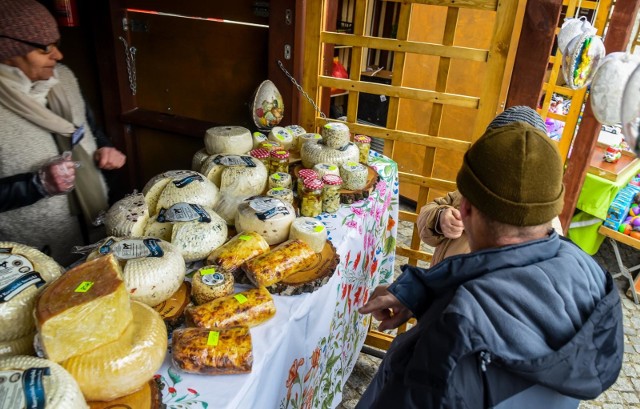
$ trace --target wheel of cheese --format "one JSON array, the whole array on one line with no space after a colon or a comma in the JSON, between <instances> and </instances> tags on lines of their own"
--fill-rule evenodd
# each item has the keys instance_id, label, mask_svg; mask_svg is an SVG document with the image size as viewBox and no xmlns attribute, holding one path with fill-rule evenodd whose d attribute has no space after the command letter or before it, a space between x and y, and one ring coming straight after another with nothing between
<instances>
[{"instance_id":1,"label":"wheel of cheese","mask_svg":"<svg viewBox=\"0 0 640 409\"><path fill-rule=\"evenodd\" d=\"M293 192L291 189L280 187L275 187L267 191L266 196L267 196L279 199L291 204L293 204L294 198Z\"/></svg>"},{"instance_id":2,"label":"wheel of cheese","mask_svg":"<svg viewBox=\"0 0 640 409\"><path fill-rule=\"evenodd\" d=\"M133 393L151 379L162 364L167 350L167 331L164 322L158 313L149 306L134 301L130 303L134 319L117 340L100 346L91 351L71 358L61 363L62 367L66 369L76 380L84 396L87 401L109 401Z\"/></svg>"},{"instance_id":3,"label":"wheel of cheese","mask_svg":"<svg viewBox=\"0 0 640 409\"><path fill-rule=\"evenodd\" d=\"M0 357L20 355L35 355L34 346L34 340L35 332L27 335L21 338L15 340L9 341L0 341Z\"/></svg>"},{"instance_id":4,"label":"wheel of cheese","mask_svg":"<svg viewBox=\"0 0 640 409\"><path fill-rule=\"evenodd\" d=\"M313 168L313 169L317 174L319 179L322 179L323 176L329 174L340 176L340 171L338 166L331 164L321 163L317 163Z\"/></svg>"},{"instance_id":5,"label":"wheel of cheese","mask_svg":"<svg viewBox=\"0 0 640 409\"><path fill-rule=\"evenodd\" d=\"M347 162L359 162L359 150L355 144L349 143L340 150L331 148L321 143L307 143L302 147L301 154L302 162L304 168L313 169L314 166L319 163L324 163L339 166Z\"/></svg>"},{"instance_id":6,"label":"wheel of cheese","mask_svg":"<svg viewBox=\"0 0 640 409\"><path fill-rule=\"evenodd\" d=\"M195 153L192 159L192 163L191 170L196 171L200 171L202 164L204 161L209 155L205 148L202 148Z\"/></svg>"},{"instance_id":7,"label":"wheel of cheese","mask_svg":"<svg viewBox=\"0 0 640 409\"><path fill-rule=\"evenodd\" d=\"M273 245L281 243L287 240L291 224L296 217L294 208L291 204L279 199L265 196L260 196L249 199L238 206L238 213L235 222L236 231L252 231L257 233L263 237L269 245Z\"/></svg>"},{"instance_id":8,"label":"wheel of cheese","mask_svg":"<svg viewBox=\"0 0 640 409\"><path fill-rule=\"evenodd\" d=\"M192 296L196 304L200 305L221 297L223 297L234 293L234 275L228 271L223 270L220 266L214 265L206 265L195 272L192 278Z\"/></svg>"},{"instance_id":9,"label":"wheel of cheese","mask_svg":"<svg viewBox=\"0 0 640 409\"><path fill-rule=\"evenodd\" d=\"M279 143L285 150L289 150L292 148L294 141L294 136L292 132L285 128L276 126L270 130L268 137L269 140Z\"/></svg>"},{"instance_id":10,"label":"wheel of cheese","mask_svg":"<svg viewBox=\"0 0 640 409\"><path fill-rule=\"evenodd\" d=\"M253 142L253 149L258 148L260 144L267 141L268 140L268 136L260 132L255 131L257 132L253 132L252 136Z\"/></svg>"},{"instance_id":11,"label":"wheel of cheese","mask_svg":"<svg viewBox=\"0 0 640 409\"><path fill-rule=\"evenodd\" d=\"M63 268L50 257L31 247L15 242L0 242L0 276L2 280L0 286L2 292L0 300L0 342L18 340L34 332L35 326L33 316L33 309L38 295L45 284L54 281L64 272Z\"/></svg>"},{"instance_id":12,"label":"wheel of cheese","mask_svg":"<svg viewBox=\"0 0 640 409\"><path fill-rule=\"evenodd\" d=\"M298 138L298 150L301 150L303 146L307 143L311 142L312 143L317 143L317 142L322 140L322 136L320 134L316 133L307 133L300 135Z\"/></svg>"},{"instance_id":13,"label":"wheel of cheese","mask_svg":"<svg viewBox=\"0 0 640 409\"><path fill-rule=\"evenodd\" d=\"M144 199L144 195L140 193L136 193L125 197L113 204L107 212L105 216L104 222L106 230L106 234L119 237L126 236L140 236L144 235L144 230L148 220L149 214L148 207Z\"/></svg>"},{"instance_id":14,"label":"wheel of cheese","mask_svg":"<svg viewBox=\"0 0 640 409\"><path fill-rule=\"evenodd\" d=\"M169 242L171 241L171 235L173 228L173 223L165 222L159 222L157 218L158 218L158 214L150 217L145 227L143 236L150 237L163 240Z\"/></svg>"},{"instance_id":15,"label":"wheel of cheese","mask_svg":"<svg viewBox=\"0 0 640 409\"><path fill-rule=\"evenodd\" d=\"M90 351L100 345L117 339L132 319L129 298L125 284L122 279L121 268L113 255L107 255L81 264L68 271L44 289L38 298L33 312L41 346L47 358L55 362L60 362L76 355Z\"/></svg>"},{"instance_id":16,"label":"wheel of cheese","mask_svg":"<svg viewBox=\"0 0 640 409\"><path fill-rule=\"evenodd\" d=\"M327 238L327 232L326 228L322 222L314 218L308 217L299 217L294 220L290 229L289 239L298 239L309 245L315 253L320 253L323 251Z\"/></svg>"},{"instance_id":17,"label":"wheel of cheese","mask_svg":"<svg viewBox=\"0 0 640 409\"><path fill-rule=\"evenodd\" d=\"M220 153L237 154L245 154L253 148L253 139L250 131L244 127L238 126L220 126L209 128L206 132L204 139L206 150L211 155Z\"/></svg>"},{"instance_id":18,"label":"wheel of cheese","mask_svg":"<svg viewBox=\"0 0 640 409\"><path fill-rule=\"evenodd\" d=\"M89 409L75 379L64 369L60 365L45 359L28 356L13 356L11 357L0 358L0 371L6 374L6 380L19 380L12 383L11 388L24 394L23 383L20 379L29 378L34 385L42 384L41 389L35 385L30 391L34 395L42 390L46 408L65 409ZM23 399L22 404L18 404L18 408L27 407ZM3 387L11 387L6 383Z\"/></svg>"},{"instance_id":19,"label":"wheel of cheese","mask_svg":"<svg viewBox=\"0 0 640 409\"><path fill-rule=\"evenodd\" d=\"M293 141L292 145L290 149L292 150L299 151L299 140L300 136L305 134L307 133L305 129L301 126L299 125L289 125L284 128L289 131L290 131L293 137Z\"/></svg>"},{"instance_id":20,"label":"wheel of cheese","mask_svg":"<svg viewBox=\"0 0 640 409\"><path fill-rule=\"evenodd\" d=\"M151 179L144 187L143 193L151 214L155 214L159 212L161 208L168 208L177 203L182 202L192 203L207 207L212 207L216 204L219 194L217 186L200 173L186 170L179 170L166 172Z\"/></svg>"},{"instance_id":21,"label":"wheel of cheese","mask_svg":"<svg viewBox=\"0 0 640 409\"><path fill-rule=\"evenodd\" d=\"M348 162L340 166L340 175L343 180L342 188L350 190L358 190L362 189L366 186L368 175L368 168L364 165L360 163L356 162Z\"/></svg>"},{"instance_id":22,"label":"wheel of cheese","mask_svg":"<svg viewBox=\"0 0 640 409\"><path fill-rule=\"evenodd\" d=\"M184 279L186 272L185 261L177 248L167 241L147 237L131 238L121 238L109 237L103 241L98 249L88 255L87 259L91 260L102 255L113 253L122 266L124 283L131 299L152 306L156 305L168 299L177 291Z\"/></svg>"},{"instance_id":23,"label":"wheel of cheese","mask_svg":"<svg viewBox=\"0 0 640 409\"><path fill-rule=\"evenodd\" d=\"M350 140L350 131L347 125L342 123L336 122L331 122L324 125L321 131L322 138L327 147L334 149L339 149L345 146Z\"/></svg>"},{"instance_id":24,"label":"wheel of cheese","mask_svg":"<svg viewBox=\"0 0 640 409\"><path fill-rule=\"evenodd\" d=\"M211 181L220 188L221 195L245 196L246 197L261 194L265 189L267 185L268 172L263 162L248 155L234 155L220 154L210 156L203 164L202 173Z\"/></svg>"},{"instance_id":25,"label":"wheel of cheese","mask_svg":"<svg viewBox=\"0 0 640 409\"><path fill-rule=\"evenodd\" d=\"M205 258L214 250L221 246L227 240L228 232L226 221L220 217L211 209L204 209L209 221L195 220L175 223L171 234L171 242L178 250L186 262L191 262L201 260Z\"/></svg>"}]
</instances>

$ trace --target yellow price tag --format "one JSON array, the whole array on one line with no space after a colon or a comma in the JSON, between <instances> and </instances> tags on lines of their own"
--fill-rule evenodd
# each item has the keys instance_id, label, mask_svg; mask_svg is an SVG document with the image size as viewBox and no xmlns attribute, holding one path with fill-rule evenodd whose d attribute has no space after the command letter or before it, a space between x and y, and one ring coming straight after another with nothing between
<instances>
[{"instance_id":1,"label":"yellow price tag","mask_svg":"<svg viewBox=\"0 0 640 409\"><path fill-rule=\"evenodd\" d=\"M212 268L208 268L200 270L201 275L203 276L205 275L214 274L216 271L214 267L210 267Z\"/></svg>"},{"instance_id":2,"label":"yellow price tag","mask_svg":"<svg viewBox=\"0 0 640 409\"><path fill-rule=\"evenodd\" d=\"M281 191L285 188L281 187L276 187L271 189L274 191Z\"/></svg>"},{"instance_id":3,"label":"yellow price tag","mask_svg":"<svg viewBox=\"0 0 640 409\"><path fill-rule=\"evenodd\" d=\"M242 304L248 301L247 297L245 295L241 294L237 294L233 297L241 304Z\"/></svg>"},{"instance_id":4,"label":"yellow price tag","mask_svg":"<svg viewBox=\"0 0 640 409\"><path fill-rule=\"evenodd\" d=\"M276 173L272 175L272 178L275 180L280 180L281 178L281 176L277 173Z\"/></svg>"},{"instance_id":5,"label":"yellow price tag","mask_svg":"<svg viewBox=\"0 0 640 409\"><path fill-rule=\"evenodd\" d=\"M93 286L94 282L86 281L83 282L73 291L78 292L84 293L86 292Z\"/></svg>"},{"instance_id":6,"label":"yellow price tag","mask_svg":"<svg viewBox=\"0 0 640 409\"><path fill-rule=\"evenodd\" d=\"M247 241L251 239L251 236L247 235L243 235L239 236L239 239L245 241Z\"/></svg>"},{"instance_id":7,"label":"yellow price tag","mask_svg":"<svg viewBox=\"0 0 640 409\"><path fill-rule=\"evenodd\" d=\"M318 225L319 226L315 226L314 229L315 232L322 232L324 230L324 226Z\"/></svg>"},{"instance_id":8,"label":"yellow price tag","mask_svg":"<svg viewBox=\"0 0 640 409\"><path fill-rule=\"evenodd\" d=\"M208 335L207 345L212 346L217 346L217 345L219 341L219 332L217 331L210 331Z\"/></svg>"}]
</instances>

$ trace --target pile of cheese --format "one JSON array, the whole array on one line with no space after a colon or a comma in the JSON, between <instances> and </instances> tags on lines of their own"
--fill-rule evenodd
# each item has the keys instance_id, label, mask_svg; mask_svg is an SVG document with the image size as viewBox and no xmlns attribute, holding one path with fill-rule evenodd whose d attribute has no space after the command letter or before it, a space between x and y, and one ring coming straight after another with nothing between
<instances>
[{"instance_id":1,"label":"pile of cheese","mask_svg":"<svg viewBox=\"0 0 640 409\"><path fill-rule=\"evenodd\" d=\"M353 162L358 163L359 159L359 148L352 142L350 142L350 130L346 124L338 122L329 122L323 126L321 133L322 139L311 139L301 146L301 157L304 168L312 169L317 164L321 163L339 166L348 162Z\"/></svg>"},{"instance_id":2,"label":"pile of cheese","mask_svg":"<svg viewBox=\"0 0 640 409\"><path fill-rule=\"evenodd\" d=\"M51 361L58 363L74 377L87 401L103 401L115 399L129 394L139 389L152 378L163 362L167 347L167 334L165 324L157 312L145 304L131 300L122 277L122 271L115 255L109 254L84 263L70 270L43 290L35 305L34 314L39 343L45 356Z\"/></svg>"},{"instance_id":3,"label":"pile of cheese","mask_svg":"<svg viewBox=\"0 0 640 409\"><path fill-rule=\"evenodd\" d=\"M12 242L0 242L0 356L25 355L34 354L33 344L35 333L35 325L33 315L33 308L37 298L44 286L58 278L65 270L51 258L31 247Z\"/></svg>"}]
</instances>

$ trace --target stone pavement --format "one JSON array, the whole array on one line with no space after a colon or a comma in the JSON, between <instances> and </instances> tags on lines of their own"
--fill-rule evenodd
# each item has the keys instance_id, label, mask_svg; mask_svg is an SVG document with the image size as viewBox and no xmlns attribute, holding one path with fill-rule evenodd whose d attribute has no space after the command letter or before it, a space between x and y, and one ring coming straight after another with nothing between
<instances>
[{"instance_id":1,"label":"stone pavement","mask_svg":"<svg viewBox=\"0 0 640 409\"><path fill-rule=\"evenodd\" d=\"M633 408L640 409L640 306L636 304L623 293L628 287L628 281L617 278L617 283L621 294L624 318L624 328L625 352L622 370L616 383L595 400L582 402L579 409L622 409ZM375 374L380 363L380 359L367 354L361 353L351 375L346 384L343 393L343 401L336 409L350 409L354 408L362 394ZM612 273L618 272L617 263L609 242L605 242L594 257L599 264ZM624 265L628 267L640 264L640 252L625 245L619 245ZM413 225L406 222L399 222L397 242L407 245L411 238ZM407 262L406 258L397 257L396 263L397 267ZM423 248L429 250L428 245Z\"/></svg>"}]
</instances>

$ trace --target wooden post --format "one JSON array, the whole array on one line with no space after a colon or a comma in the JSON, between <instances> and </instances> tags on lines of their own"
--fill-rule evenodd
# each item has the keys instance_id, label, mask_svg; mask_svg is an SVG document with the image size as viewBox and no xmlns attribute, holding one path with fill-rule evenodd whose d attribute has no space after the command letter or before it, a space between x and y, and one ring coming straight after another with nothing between
<instances>
[{"instance_id":1,"label":"wooden post","mask_svg":"<svg viewBox=\"0 0 640 409\"><path fill-rule=\"evenodd\" d=\"M529 0L527 4L512 75L506 102L506 107L518 105L525 105L535 109L537 106L555 36L555 32L562 8L562 0Z\"/></svg>"},{"instance_id":2,"label":"wooden post","mask_svg":"<svg viewBox=\"0 0 640 409\"><path fill-rule=\"evenodd\" d=\"M571 155L567 162L567 167L563 179L565 186L565 201L563 210L560 216L560 220L564 231L566 232L575 209L579 195L589 167L591 158L602 125L595 118L591 108L590 101L587 101L579 129L574 141ZM640 5L637 0L617 0L615 4L607 33L604 42L607 54L618 51L624 51L629 41Z\"/></svg>"}]
</instances>

